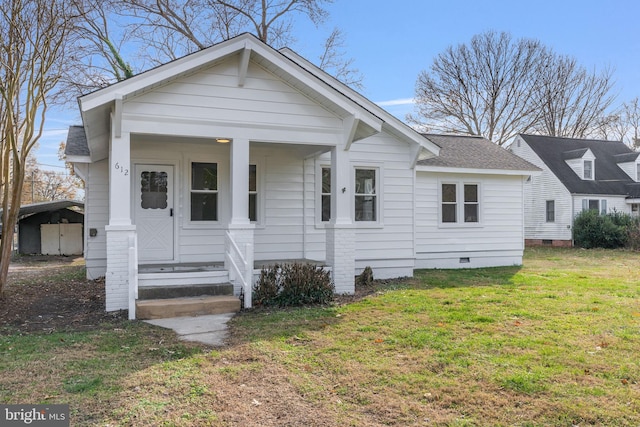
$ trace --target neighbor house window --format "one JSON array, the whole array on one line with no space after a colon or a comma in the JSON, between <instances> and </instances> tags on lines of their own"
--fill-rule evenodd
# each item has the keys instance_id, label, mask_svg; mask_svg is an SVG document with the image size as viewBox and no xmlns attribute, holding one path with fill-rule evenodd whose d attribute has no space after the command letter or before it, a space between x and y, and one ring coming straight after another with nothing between
<instances>
[{"instance_id":1,"label":"neighbor house window","mask_svg":"<svg viewBox=\"0 0 640 427\"><path fill-rule=\"evenodd\" d=\"M640 164L636 164L636 181L639 182L640 182Z\"/></svg>"},{"instance_id":2,"label":"neighbor house window","mask_svg":"<svg viewBox=\"0 0 640 427\"><path fill-rule=\"evenodd\" d=\"M546 203L546 222L555 222L555 201L553 200L547 200Z\"/></svg>"},{"instance_id":3,"label":"neighbor house window","mask_svg":"<svg viewBox=\"0 0 640 427\"><path fill-rule=\"evenodd\" d=\"M378 192L376 180L376 169L355 169L355 221L377 221L377 212Z\"/></svg>"},{"instance_id":4,"label":"neighbor house window","mask_svg":"<svg viewBox=\"0 0 640 427\"><path fill-rule=\"evenodd\" d=\"M589 180L593 179L593 161L591 160L585 160L584 163L583 174L583 178Z\"/></svg>"},{"instance_id":5,"label":"neighbor house window","mask_svg":"<svg viewBox=\"0 0 640 427\"><path fill-rule=\"evenodd\" d=\"M607 213L607 200L589 199L582 199L582 210L593 210L597 211L603 215Z\"/></svg>"},{"instance_id":6,"label":"neighbor house window","mask_svg":"<svg viewBox=\"0 0 640 427\"><path fill-rule=\"evenodd\" d=\"M249 165L249 210L248 214L250 222L257 222L258 218L258 203L257 180L257 165Z\"/></svg>"},{"instance_id":7,"label":"neighbor house window","mask_svg":"<svg viewBox=\"0 0 640 427\"><path fill-rule=\"evenodd\" d=\"M331 167L322 167L321 170L321 221L325 222L330 221L331 217Z\"/></svg>"},{"instance_id":8,"label":"neighbor house window","mask_svg":"<svg viewBox=\"0 0 640 427\"><path fill-rule=\"evenodd\" d=\"M218 221L218 200L217 163L192 163L190 196L191 212L191 221Z\"/></svg>"},{"instance_id":9,"label":"neighbor house window","mask_svg":"<svg viewBox=\"0 0 640 427\"><path fill-rule=\"evenodd\" d=\"M441 222L449 224L456 223L479 223L479 218L480 207L479 198L479 185L468 183L461 184L455 183L441 183Z\"/></svg>"}]
</instances>

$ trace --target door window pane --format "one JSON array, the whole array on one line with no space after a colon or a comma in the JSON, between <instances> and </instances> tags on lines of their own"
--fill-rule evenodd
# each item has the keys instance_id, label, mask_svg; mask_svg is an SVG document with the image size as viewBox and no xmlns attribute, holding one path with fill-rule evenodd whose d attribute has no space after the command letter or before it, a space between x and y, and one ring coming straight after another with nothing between
<instances>
[{"instance_id":1,"label":"door window pane","mask_svg":"<svg viewBox=\"0 0 640 427\"><path fill-rule=\"evenodd\" d=\"M168 201L167 184L168 176L166 172L152 171L143 171L140 176L141 194L141 209L166 209Z\"/></svg>"}]
</instances>

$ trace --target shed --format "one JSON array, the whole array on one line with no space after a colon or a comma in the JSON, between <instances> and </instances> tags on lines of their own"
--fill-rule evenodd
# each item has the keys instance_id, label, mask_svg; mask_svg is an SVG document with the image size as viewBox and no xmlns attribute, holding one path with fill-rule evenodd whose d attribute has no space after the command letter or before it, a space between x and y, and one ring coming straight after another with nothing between
<instances>
[{"instance_id":1,"label":"shed","mask_svg":"<svg viewBox=\"0 0 640 427\"><path fill-rule=\"evenodd\" d=\"M81 255L83 251L83 235L84 213L70 208L77 208L84 209L84 203L70 200L46 202L24 205L20 209L18 223L18 253L23 254L68 255Z\"/></svg>"}]
</instances>

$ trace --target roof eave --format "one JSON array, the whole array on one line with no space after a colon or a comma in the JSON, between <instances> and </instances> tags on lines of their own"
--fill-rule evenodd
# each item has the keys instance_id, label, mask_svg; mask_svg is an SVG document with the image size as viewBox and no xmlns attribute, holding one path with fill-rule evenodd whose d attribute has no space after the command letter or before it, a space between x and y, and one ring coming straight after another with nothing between
<instances>
[{"instance_id":1,"label":"roof eave","mask_svg":"<svg viewBox=\"0 0 640 427\"><path fill-rule=\"evenodd\" d=\"M510 169L493 169L471 168L439 166L426 165L416 165L416 171L429 172L465 174L496 175L521 176L537 176L541 174L542 170Z\"/></svg>"}]
</instances>

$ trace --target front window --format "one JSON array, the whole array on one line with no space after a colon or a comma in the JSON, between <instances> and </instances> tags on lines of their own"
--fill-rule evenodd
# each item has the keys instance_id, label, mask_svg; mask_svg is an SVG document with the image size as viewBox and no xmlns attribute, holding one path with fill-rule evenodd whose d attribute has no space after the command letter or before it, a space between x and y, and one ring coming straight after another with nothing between
<instances>
[{"instance_id":1,"label":"front window","mask_svg":"<svg viewBox=\"0 0 640 427\"><path fill-rule=\"evenodd\" d=\"M190 196L191 212L191 221L218 221L218 196L217 167L217 163L192 163Z\"/></svg>"},{"instance_id":2,"label":"front window","mask_svg":"<svg viewBox=\"0 0 640 427\"><path fill-rule=\"evenodd\" d=\"M355 221L377 221L377 204L376 169L355 169Z\"/></svg>"},{"instance_id":3,"label":"front window","mask_svg":"<svg viewBox=\"0 0 640 427\"><path fill-rule=\"evenodd\" d=\"M330 221L331 217L331 167L322 167L321 170L321 221L326 222Z\"/></svg>"},{"instance_id":4,"label":"front window","mask_svg":"<svg viewBox=\"0 0 640 427\"><path fill-rule=\"evenodd\" d=\"M555 201L553 200L547 200L546 203L546 222L555 222Z\"/></svg>"},{"instance_id":5,"label":"front window","mask_svg":"<svg viewBox=\"0 0 640 427\"><path fill-rule=\"evenodd\" d=\"M587 180L589 180L593 179L593 161L591 160L585 160L584 163L584 170L583 168L584 173L583 178Z\"/></svg>"},{"instance_id":6,"label":"front window","mask_svg":"<svg viewBox=\"0 0 640 427\"><path fill-rule=\"evenodd\" d=\"M457 184L442 184L442 223L457 223Z\"/></svg>"}]
</instances>

